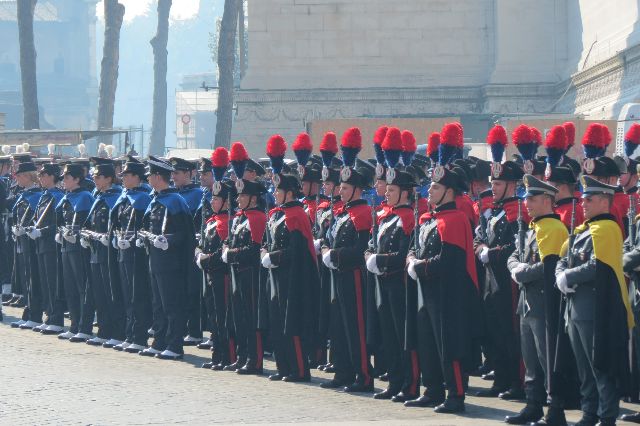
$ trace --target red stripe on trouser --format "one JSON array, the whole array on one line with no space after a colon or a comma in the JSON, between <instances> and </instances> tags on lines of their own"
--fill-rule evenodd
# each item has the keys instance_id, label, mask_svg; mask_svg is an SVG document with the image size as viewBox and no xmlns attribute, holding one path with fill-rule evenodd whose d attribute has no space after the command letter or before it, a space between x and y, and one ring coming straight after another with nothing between
<instances>
[{"instance_id":1,"label":"red stripe on trouser","mask_svg":"<svg viewBox=\"0 0 640 426\"><path fill-rule=\"evenodd\" d=\"M417 393L417 387L419 376L418 356L416 351L414 350L410 351L411 357L411 373L412 371L410 390L411 394L414 395Z\"/></svg>"},{"instance_id":2,"label":"red stripe on trouser","mask_svg":"<svg viewBox=\"0 0 640 426\"><path fill-rule=\"evenodd\" d=\"M512 324L514 332L519 333L519 329L517 313L518 295L518 290L516 282L511 281L512 308L511 312L512 318Z\"/></svg>"},{"instance_id":3,"label":"red stripe on trouser","mask_svg":"<svg viewBox=\"0 0 640 426\"><path fill-rule=\"evenodd\" d=\"M256 331L256 350L257 354L256 368L261 369L263 365L263 356L264 354L262 344L262 338L261 333L260 331Z\"/></svg>"},{"instance_id":4,"label":"red stripe on trouser","mask_svg":"<svg viewBox=\"0 0 640 426\"><path fill-rule=\"evenodd\" d=\"M296 361L298 369L298 374L300 378L303 378L305 374L304 371L302 351L300 340L300 336L293 336L293 340L296 356Z\"/></svg>"},{"instance_id":5,"label":"red stripe on trouser","mask_svg":"<svg viewBox=\"0 0 640 426\"><path fill-rule=\"evenodd\" d=\"M365 384L370 384L370 377L368 373L368 364L365 337L365 331L363 307L360 270L354 270L354 278L355 290L357 322L360 348L360 369L365 379Z\"/></svg>"},{"instance_id":6,"label":"red stripe on trouser","mask_svg":"<svg viewBox=\"0 0 640 426\"><path fill-rule=\"evenodd\" d=\"M230 363L234 363L237 361L236 356L235 338L229 338L229 359Z\"/></svg>"},{"instance_id":7,"label":"red stripe on trouser","mask_svg":"<svg viewBox=\"0 0 640 426\"><path fill-rule=\"evenodd\" d=\"M519 379L521 384L525 383L524 382L525 372L525 367L524 363L523 358L520 358L519 362L520 366L519 371Z\"/></svg>"},{"instance_id":8,"label":"red stripe on trouser","mask_svg":"<svg viewBox=\"0 0 640 426\"><path fill-rule=\"evenodd\" d=\"M459 361L453 361L452 364L455 379L457 392L457 395L460 396L464 394L463 384L461 371Z\"/></svg>"}]
</instances>

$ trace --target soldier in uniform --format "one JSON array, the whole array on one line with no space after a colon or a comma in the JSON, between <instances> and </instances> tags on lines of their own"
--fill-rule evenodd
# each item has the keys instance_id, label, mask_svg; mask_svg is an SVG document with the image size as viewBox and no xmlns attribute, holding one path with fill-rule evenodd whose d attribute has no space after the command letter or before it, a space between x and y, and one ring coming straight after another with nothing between
<instances>
[{"instance_id":1,"label":"soldier in uniform","mask_svg":"<svg viewBox=\"0 0 640 426\"><path fill-rule=\"evenodd\" d=\"M73 342L85 342L91 338L94 316L93 299L88 293L88 257L85 249L80 245L79 236L79 230L86 220L89 212L95 200L86 187L81 185L85 175L82 165L72 163L66 165L62 173L63 183L66 193L57 206L58 216L58 232L55 237L56 242L61 245L64 292L68 309L70 314L71 324L70 330L57 336L61 339L67 339Z\"/></svg>"},{"instance_id":2,"label":"soldier in uniform","mask_svg":"<svg viewBox=\"0 0 640 426\"><path fill-rule=\"evenodd\" d=\"M312 346L317 332L317 308L314 297L318 284L317 258L315 252L310 220L304 210L303 203L298 200L301 190L300 181L293 175L279 173L278 167L274 167L274 178L276 207L269 212L268 230L270 234L265 247L261 252L261 265L268 270L269 335L273 346L277 372L269 377L269 381L280 380L290 382L310 382L309 359L309 350Z\"/></svg>"},{"instance_id":3,"label":"soldier in uniform","mask_svg":"<svg viewBox=\"0 0 640 426\"><path fill-rule=\"evenodd\" d=\"M527 235L520 235L515 250L509 258L507 264L512 278L520 287L520 295L518 303L517 312L520 317L520 339L525 371L524 385L527 403L521 412L516 415L506 417L505 421L510 424L526 424L540 420L543 416L543 406L546 401L549 387L549 373L553 371L554 365L553 360L547 360L548 353L547 346L546 300L553 298L554 302L548 309L558 311L560 303L560 294L554 287L551 271L555 271L555 264L559 258L560 248L568 236L567 229L553 211L554 201L557 189L551 185L543 182L531 175L525 175L523 179L526 191L525 195L527 212L532 219ZM556 412L547 418L557 424L566 424L561 403L554 406Z\"/></svg>"},{"instance_id":4,"label":"soldier in uniform","mask_svg":"<svg viewBox=\"0 0 640 426\"><path fill-rule=\"evenodd\" d=\"M211 188L213 184L212 163L210 159L206 158L201 158L198 170L198 174L202 193L202 198L195 217L194 226L200 226L196 229L200 235L200 244L202 244L203 233L208 219L214 214L211 206L212 194ZM201 305L201 325L203 330L207 330L213 332L215 317L215 312L209 309L205 306L213 307L212 300L213 296L210 291L210 287L204 286L200 286L205 288ZM213 341L211 333L209 338L201 342L196 346L200 349L212 350ZM206 278L203 274L202 279L206 281Z\"/></svg>"},{"instance_id":5,"label":"soldier in uniform","mask_svg":"<svg viewBox=\"0 0 640 426\"><path fill-rule=\"evenodd\" d=\"M184 277L190 277L192 267L195 263L193 257L195 246L195 235L191 210L177 188L170 187L169 178L175 170L171 164L150 155L147 163L148 167L146 177L156 193L146 210L143 219L142 231L137 233L145 240L149 255L149 268L151 275L151 286L154 301L157 305L154 311L157 316L153 344L142 352L145 356L155 354L158 359L176 360L183 357L183 340L186 327L187 290Z\"/></svg>"},{"instance_id":6,"label":"soldier in uniform","mask_svg":"<svg viewBox=\"0 0 640 426\"><path fill-rule=\"evenodd\" d=\"M64 311L65 303L58 290L58 280L62 277L61 258L54 239L57 231L56 226L57 215L56 208L65 193L55 185L60 179L60 167L56 164L46 163L38 173L40 184L43 191L38 203L33 221L34 225L27 229L27 234L34 242L41 288L42 304L47 320L39 327L39 331L46 335L59 334L63 332Z\"/></svg>"},{"instance_id":7,"label":"soldier in uniform","mask_svg":"<svg viewBox=\"0 0 640 426\"><path fill-rule=\"evenodd\" d=\"M211 361L203 364L201 368L209 368L213 370L222 370L227 366L236 362L236 346L230 309L231 297L231 279L229 265L222 261L223 244L228 240L231 212L235 206L237 194L233 182L219 180L214 181L211 205L213 213L206 221L201 251L196 253L196 263L206 274L206 293L211 295L205 298L213 327L212 346L213 351ZM226 170L226 167L222 167L222 176Z\"/></svg>"},{"instance_id":8,"label":"soldier in uniform","mask_svg":"<svg viewBox=\"0 0 640 426\"><path fill-rule=\"evenodd\" d=\"M501 396L506 399L522 399L524 395L520 370L521 357L520 353L518 320L513 302L518 296L518 287L511 279L507 266L507 260L515 248L515 237L520 226L526 226L528 218L516 195L517 184L523 175L522 169L513 160L501 163L504 147L507 142L506 131L500 126L495 126L487 137L493 154L492 175L491 183L494 200L494 209L485 234L487 237L484 243L476 236L476 255L485 266L486 272L485 286L483 295L485 311L487 315L487 332L491 347L495 350L494 357L495 380L491 388L479 391L476 396L487 397Z\"/></svg>"},{"instance_id":9,"label":"soldier in uniform","mask_svg":"<svg viewBox=\"0 0 640 426\"><path fill-rule=\"evenodd\" d=\"M17 184L23 189L12 208L12 231L15 241L16 253L14 265L15 279L26 296L26 303L21 320L12 323L11 327L19 327L23 329L31 329L41 325L43 311L41 290L37 262L34 262L36 250L35 244L29 238L27 234L27 228L32 222L42 191L38 184L36 164L32 162L20 162L15 174Z\"/></svg>"},{"instance_id":10,"label":"soldier in uniform","mask_svg":"<svg viewBox=\"0 0 640 426\"><path fill-rule=\"evenodd\" d=\"M118 278L112 271L112 265L115 266L115 249L111 244L111 236L108 229L110 212L122 192L120 187L114 187L115 171L113 160L95 157L91 160L95 162L93 177L95 185L95 201L88 215L85 227L89 232L83 231L80 240L81 246L90 250L90 285L97 317L98 331L95 337L87 340L87 345L100 346L113 339L119 341L124 340L124 314L120 297L114 298L112 288L120 291L120 284Z\"/></svg>"},{"instance_id":11,"label":"soldier in uniform","mask_svg":"<svg viewBox=\"0 0 640 426\"><path fill-rule=\"evenodd\" d=\"M374 395L374 399L392 399L396 402L404 402L418 397L418 359L416 350L405 350L406 281L405 264L415 223L414 208L411 204L414 189L417 185L413 176L409 172L390 167L386 172L387 189L385 195L387 208L377 218L379 222L376 235L371 236L377 240L371 242L365 254L367 268L373 275L373 284L374 300L382 337L381 347L385 352L385 360L387 361L389 385L385 390Z\"/></svg>"},{"instance_id":12,"label":"soldier in uniform","mask_svg":"<svg viewBox=\"0 0 640 426\"><path fill-rule=\"evenodd\" d=\"M10 234L8 231L9 227L8 214L8 199L10 194L9 190L11 185L10 170L12 162L11 156L3 154L0 158L0 286L3 286L11 282L10 253L10 245L7 239ZM1 292L4 296L4 288L0 288ZM1 317L1 309L0 311L0 319Z\"/></svg>"},{"instance_id":13,"label":"soldier in uniform","mask_svg":"<svg viewBox=\"0 0 640 426\"><path fill-rule=\"evenodd\" d=\"M161 351L146 350L148 335L147 331L152 322L152 294L149 279L149 261L145 248L137 246L136 239L137 232L142 229L142 225L144 214L151 201L145 182L145 165L133 157L129 156L121 173L124 189L111 210L109 228L113 238L111 242L112 246L117 248L117 274L112 283L112 293L121 295L125 321L121 332L120 339L112 339L104 343L104 347L137 354L141 351L152 356ZM120 283L120 289L113 288L116 283Z\"/></svg>"},{"instance_id":14,"label":"soldier in uniform","mask_svg":"<svg viewBox=\"0 0 640 426\"><path fill-rule=\"evenodd\" d=\"M425 391L420 398L404 405L435 407L435 413L455 413L465 411L464 402L468 372L471 368L473 339L471 306L478 295L471 227L467 215L456 208L455 197L464 171L455 167L450 169L439 164L434 168L429 193L429 203L434 209L431 214L423 216L416 251L411 251L407 259L409 276L417 282L417 330L418 349ZM441 153L440 160L446 162Z\"/></svg>"},{"instance_id":15,"label":"soldier in uniform","mask_svg":"<svg viewBox=\"0 0 640 426\"><path fill-rule=\"evenodd\" d=\"M232 308L237 348L237 361L225 367L226 371L235 371L239 374L250 374L261 375L263 371L263 352L262 331L258 329L258 309L260 265L260 250L266 226L266 213L258 206L259 200L267 190L261 183L249 181L245 179L236 180L238 211L234 220L228 246L223 247L222 260L230 265L232 280ZM236 166L238 160L234 160L234 145L231 150L231 160L237 175L244 175Z\"/></svg>"},{"instance_id":16,"label":"soldier in uniform","mask_svg":"<svg viewBox=\"0 0 640 426\"><path fill-rule=\"evenodd\" d=\"M635 325L629 302L627 289L622 268L622 233L610 211L616 187L602 183L589 176L583 176L581 181L583 189L583 204L586 222L576 229L575 238L570 247L566 247L567 254L558 263L556 270L556 285L568 298L566 321L570 340L576 359L581 385L583 418L576 424L581 426L614 425L619 412L619 400L621 393L629 379L628 345L629 330Z\"/></svg>"},{"instance_id":17,"label":"soldier in uniform","mask_svg":"<svg viewBox=\"0 0 640 426\"><path fill-rule=\"evenodd\" d=\"M332 388L348 383L343 389L347 392L374 392L374 383L366 342L365 305L366 298L365 285L365 271L364 252L367 248L372 225L371 208L362 197L363 190L372 186L372 177L368 168L353 169L357 154L361 148L361 136L358 128L348 129L343 137L342 144L344 166L341 173L340 193L344 206L337 214L333 228L329 231L331 235L330 245L321 247L323 264L332 269L336 292L336 299L340 308L339 313L346 337L348 356L344 366L340 366L345 371L336 371L336 377L330 382Z\"/></svg>"},{"instance_id":18,"label":"soldier in uniform","mask_svg":"<svg viewBox=\"0 0 640 426\"><path fill-rule=\"evenodd\" d=\"M195 164L191 162L180 158L175 157L168 159L175 170L170 174L173 182L179 193L184 199L189 208L190 214L192 215L193 227L199 233L202 228L202 216L199 208L202 204L202 199L204 195L203 189L196 184L192 183L193 175L196 168ZM189 346L194 346L202 341L201 306L202 274L192 260L189 270L187 281L187 335L184 339L184 345Z\"/></svg>"}]
</instances>

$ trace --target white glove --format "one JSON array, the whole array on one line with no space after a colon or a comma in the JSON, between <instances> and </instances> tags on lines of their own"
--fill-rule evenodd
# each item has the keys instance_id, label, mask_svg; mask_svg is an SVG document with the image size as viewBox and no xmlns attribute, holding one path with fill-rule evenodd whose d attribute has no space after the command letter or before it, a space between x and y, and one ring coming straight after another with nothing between
<instances>
[{"instance_id":1,"label":"white glove","mask_svg":"<svg viewBox=\"0 0 640 426\"><path fill-rule=\"evenodd\" d=\"M556 284L559 290L564 294L575 293L575 289L569 286L567 281L566 274L565 272L562 272L557 275L556 276Z\"/></svg>"},{"instance_id":2,"label":"white glove","mask_svg":"<svg viewBox=\"0 0 640 426\"><path fill-rule=\"evenodd\" d=\"M526 269L526 265L521 263L514 267L511 271L511 277L513 281L519 283L519 284L523 284L522 282L518 281L517 277L520 273Z\"/></svg>"},{"instance_id":3,"label":"white glove","mask_svg":"<svg viewBox=\"0 0 640 426\"><path fill-rule=\"evenodd\" d=\"M56 234L54 239L56 243L61 244L62 244L62 234L60 233L56 233Z\"/></svg>"},{"instance_id":4,"label":"white glove","mask_svg":"<svg viewBox=\"0 0 640 426\"><path fill-rule=\"evenodd\" d=\"M331 261L331 250L327 250L324 255L323 253L322 260L323 262L328 268L333 269L337 269L333 264Z\"/></svg>"},{"instance_id":5,"label":"white glove","mask_svg":"<svg viewBox=\"0 0 640 426\"><path fill-rule=\"evenodd\" d=\"M275 268L276 266L275 267L271 261L270 256L268 253L266 255L262 257L262 261L261 262L263 267L271 269L271 268Z\"/></svg>"},{"instance_id":6,"label":"white glove","mask_svg":"<svg viewBox=\"0 0 640 426\"><path fill-rule=\"evenodd\" d=\"M89 240L83 237L81 237L80 240L80 245L84 248L86 249L90 247L90 243Z\"/></svg>"},{"instance_id":7,"label":"white glove","mask_svg":"<svg viewBox=\"0 0 640 426\"><path fill-rule=\"evenodd\" d=\"M366 266L369 271L377 275L382 275L377 265L377 261L376 260L377 256L376 254L371 254L366 262Z\"/></svg>"},{"instance_id":8,"label":"white glove","mask_svg":"<svg viewBox=\"0 0 640 426\"><path fill-rule=\"evenodd\" d=\"M227 256L228 256L228 252L229 248L227 247L225 247L222 252L221 256L221 260L225 263L228 263Z\"/></svg>"},{"instance_id":9,"label":"white glove","mask_svg":"<svg viewBox=\"0 0 640 426\"><path fill-rule=\"evenodd\" d=\"M42 235L40 230L34 227L27 233L30 239L34 240L41 237L41 235Z\"/></svg>"},{"instance_id":10,"label":"white glove","mask_svg":"<svg viewBox=\"0 0 640 426\"><path fill-rule=\"evenodd\" d=\"M116 236L114 236L111 242L112 245L114 249L118 249L119 248L118 245L118 241Z\"/></svg>"},{"instance_id":11,"label":"white glove","mask_svg":"<svg viewBox=\"0 0 640 426\"><path fill-rule=\"evenodd\" d=\"M408 273L411 278L415 280L417 280L418 279L417 274L415 270L415 266L417 261L417 259L412 259L409 264L408 269Z\"/></svg>"},{"instance_id":12,"label":"white glove","mask_svg":"<svg viewBox=\"0 0 640 426\"><path fill-rule=\"evenodd\" d=\"M131 246L131 244L127 239L121 238L117 240L117 247L122 250L125 250L130 248Z\"/></svg>"},{"instance_id":13,"label":"white glove","mask_svg":"<svg viewBox=\"0 0 640 426\"><path fill-rule=\"evenodd\" d=\"M110 246L109 245L109 240L107 236L105 235L101 235L98 241L106 247Z\"/></svg>"},{"instance_id":14,"label":"white glove","mask_svg":"<svg viewBox=\"0 0 640 426\"><path fill-rule=\"evenodd\" d=\"M482 263L485 264L489 263L489 248L485 246L486 247L483 247L479 255L479 258Z\"/></svg>"},{"instance_id":15,"label":"white glove","mask_svg":"<svg viewBox=\"0 0 640 426\"><path fill-rule=\"evenodd\" d=\"M640 266L637 267L632 270L636 271L640 271Z\"/></svg>"},{"instance_id":16,"label":"white glove","mask_svg":"<svg viewBox=\"0 0 640 426\"><path fill-rule=\"evenodd\" d=\"M316 254L316 255L320 254L321 250L321 240L319 239L315 239L314 242L314 246Z\"/></svg>"},{"instance_id":17,"label":"white glove","mask_svg":"<svg viewBox=\"0 0 640 426\"><path fill-rule=\"evenodd\" d=\"M153 243L154 247L158 248L164 251L165 251L169 248L169 244L165 236L159 236L154 239Z\"/></svg>"},{"instance_id":18,"label":"white glove","mask_svg":"<svg viewBox=\"0 0 640 426\"><path fill-rule=\"evenodd\" d=\"M137 238L135 242L136 247L140 248L144 248L145 246L144 240L141 238Z\"/></svg>"},{"instance_id":19,"label":"white glove","mask_svg":"<svg viewBox=\"0 0 640 426\"><path fill-rule=\"evenodd\" d=\"M69 243L74 244L77 242L77 238L75 235L71 234L64 234L63 236L65 240L67 240Z\"/></svg>"},{"instance_id":20,"label":"white glove","mask_svg":"<svg viewBox=\"0 0 640 426\"><path fill-rule=\"evenodd\" d=\"M20 226L14 226L12 232L13 230L13 234L17 237L24 235L26 232L24 228Z\"/></svg>"},{"instance_id":21,"label":"white glove","mask_svg":"<svg viewBox=\"0 0 640 426\"><path fill-rule=\"evenodd\" d=\"M198 268L202 270L203 268L201 264L201 260L205 255L201 252L197 252L195 258L195 262L198 267Z\"/></svg>"}]
</instances>

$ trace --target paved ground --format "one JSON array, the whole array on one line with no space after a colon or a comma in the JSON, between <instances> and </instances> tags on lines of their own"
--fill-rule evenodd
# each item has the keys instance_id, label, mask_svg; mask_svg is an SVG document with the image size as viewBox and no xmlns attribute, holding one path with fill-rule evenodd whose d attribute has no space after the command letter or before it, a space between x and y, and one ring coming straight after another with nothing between
<instances>
[{"instance_id":1,"label":"paved ground","mask_svg":"<svg viewBox=\"0 0 640 426\"><path fill-rule=\"evenodd\" d=\"M136 425L177 424L200 425L216 423L312 423L327 422L358 423L381 422L385 424L464 425L499 424L505 415L518 411L523 405L494 399L467 398L467 411L464 416L437 415L430 409L408 408L386 401L375 401L368 395L351 395L338 391L320 389L318 384L329 379L330 375L314 370L311 384L270 383L265 377L242 377L230 372L215 372L198 368L208 358L209 352L187 347L188 354L182 362L162 361L90 346L60 341L53 336L45 336L29 331L11 329L8 324L20 314L20 310L4 308L5 318L0 328L0 425L100 425L121 424ZM472 388L487 387L489 383L472 377ZM569 414L572 421L578 420L580 414L574 411ZM274 364L267 360L265 369L274 370Z\"/></svg>"}]
</instances>

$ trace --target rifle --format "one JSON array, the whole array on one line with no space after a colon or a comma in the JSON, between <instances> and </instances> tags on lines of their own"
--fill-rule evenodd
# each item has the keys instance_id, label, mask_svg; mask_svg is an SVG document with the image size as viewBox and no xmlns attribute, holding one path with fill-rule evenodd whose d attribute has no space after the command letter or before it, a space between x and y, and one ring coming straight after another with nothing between
<instances>
[{"instance_id":1,"label":"rifle","mask_svg":"<svg viewBox=\"0 0 640 426\"><path fill-rule=\"evenodd\" d=\"M375 194L372 194L371 199L371 205L372 227L372 248L375 255L377 253L378 245L378 229L377 216L375 206ZM375 292L376 306L380 308L382 304L382 292L380 283L379 278L377 274L373 274L375 283Z\"/></svg>"},{"instance_id":2,"label":"rifle","mask_svg":"<svg viewBox=\"0 0 640 426\"><path fill-rule=\"evenodd\" d=\"M574 263L574 258L572 249L575 241L575 228L576 206L576 200L575 197L572 201L572 213L570 225L570 230L568 243L567 250L567 258L568 268L572 268Z\"/></svg>"},{"instance_id":3,"label":"rifle","mask_svg":"<svg viewBox=\"0 0 640 426\"><path fill-rule=\"evenodd\" d=\"M520 263L525 262L524 253L524 249L526 233L526 230L524 226L522 211L522 200L518 198L518 241L519 259Z\"/></svg>"},{"instance_id":4,"label":"rifle","mask_svg":"<svg viewBox=\"0 0 640 426\"><path fill-rule=\"evenodd\" d=\"M414 194L414 232L413 230L414 236L414 250L416 257L419 249L419 240L418 242L419 234L419 211L418 207L419 195L417 189Z\"/></svg>"},{"instance_id":5,"label":"rifle","mask_svg":"<svg viewBox=\"0 0 640 426\"><path fill-rule=\"evenodd\" d=\"M630 205L628 213L628 235L632 244L635 242L636 232L635 222L636 210L636 203L633 194L629 194L629 199Z\"/></svg>"}]
</instances>

